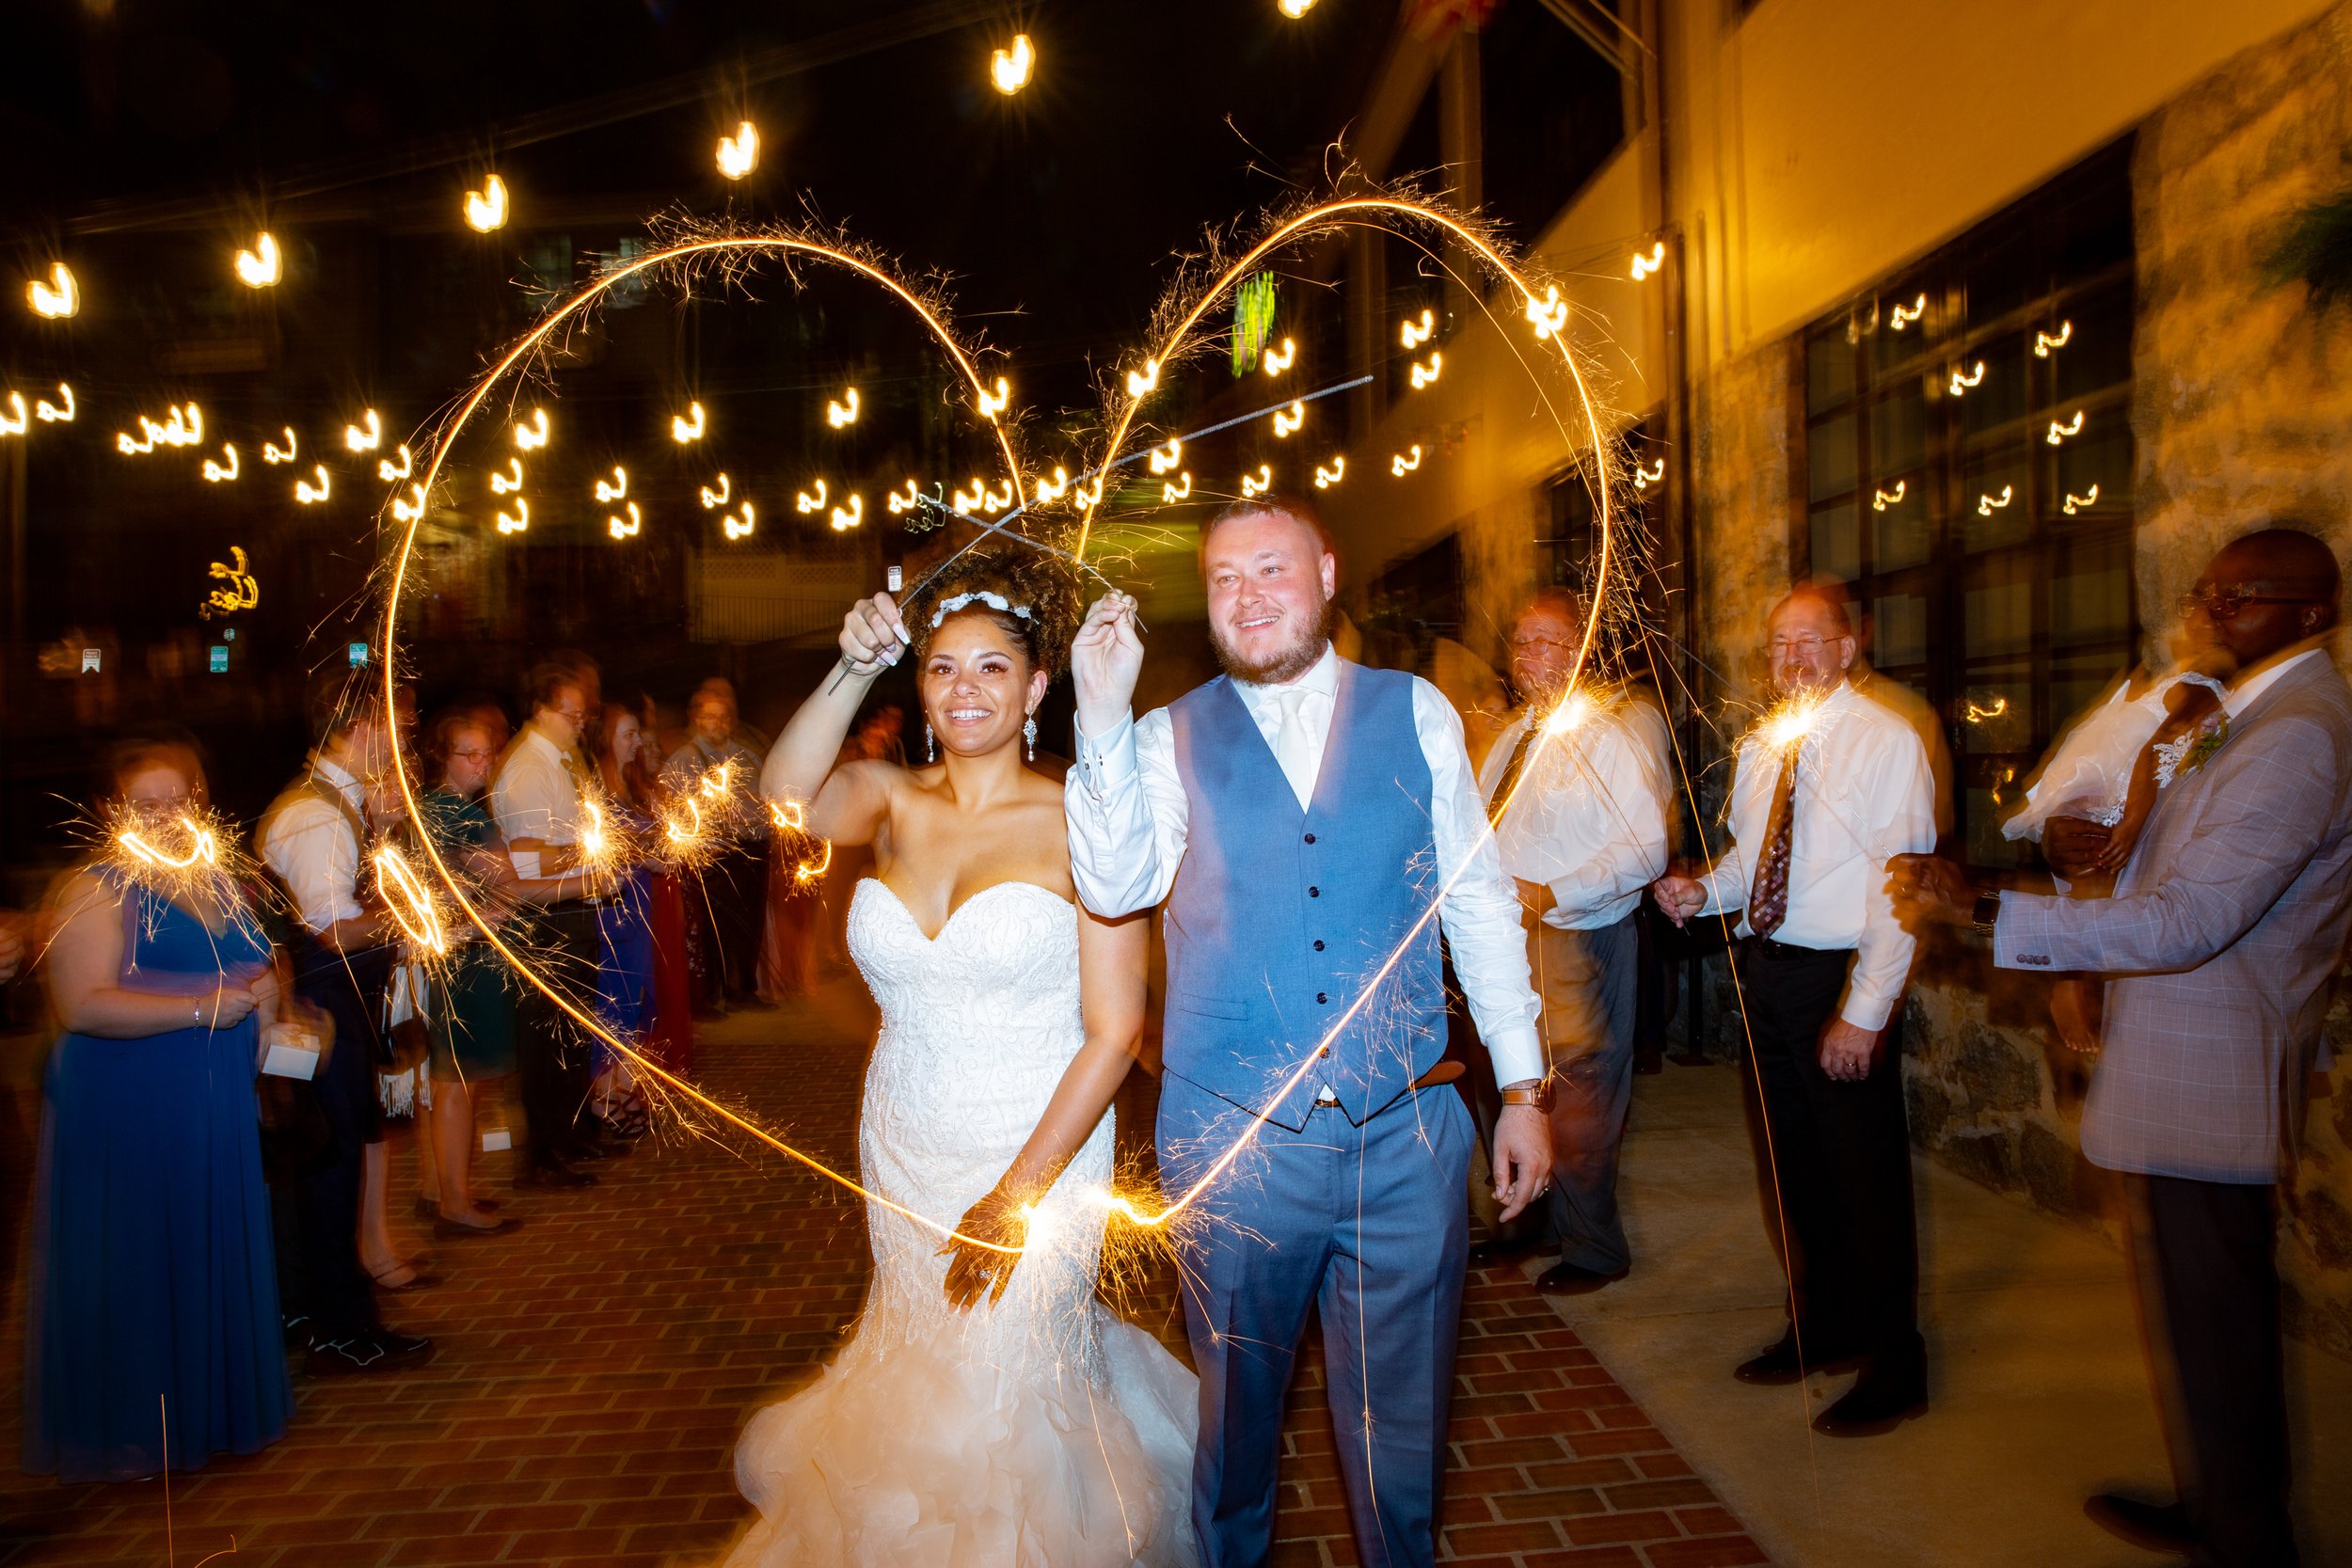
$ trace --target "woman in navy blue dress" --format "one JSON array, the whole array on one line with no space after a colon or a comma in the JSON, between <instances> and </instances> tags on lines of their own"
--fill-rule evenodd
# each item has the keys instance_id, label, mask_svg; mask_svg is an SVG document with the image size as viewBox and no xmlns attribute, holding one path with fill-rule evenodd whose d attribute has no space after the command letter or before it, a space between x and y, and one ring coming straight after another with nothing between
<instances>
[{"instance_id":1,"label":"woman in navy blue dress","mask_svg":"<svg viewBox=\"0 0 2352 1568\"><path fill-rule=\"evenodd\" d=\"M260 1159L255 1094L258 1040L278 1008L270 943L230 877L191 872L150 879L109 865L75 874L61 890L45 970L61 1033L49 1064L39 1160L23 1422L24 1469L72 1481L119 1480L200 1467L215 1451L254 1452L283 1435L292 1404L281 1331L268 1197ZM143 835L165 854L183 855L192 843L181 816L203 791L196 757L185 746L140 745L115 755L109 792L143 824Z\"/></svg>"}]
</instances>

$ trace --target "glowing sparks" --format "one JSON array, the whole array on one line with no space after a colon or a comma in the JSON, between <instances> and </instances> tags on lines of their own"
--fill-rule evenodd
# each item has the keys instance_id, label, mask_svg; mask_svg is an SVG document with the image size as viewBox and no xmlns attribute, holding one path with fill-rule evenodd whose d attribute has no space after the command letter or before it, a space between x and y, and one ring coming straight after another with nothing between
<instances>
[{"instance_id":1,"label":"glowing sparks","mask_svg":"<svg viewBox=\"0 0 2352 1568\"><path fill-rule=\"evenodd\" d=\"M477 232L491 232L504 226L509 216L509 201L507 189L501 178L494 172L487 177L482 189L466 191L463 205L464 220Z\"/></svg>"},{"instance_id":2,"label":"glowing sparks","mask_svg":"<svg viewBox=\"0 0 2352 1568\"><path fill-rule=\"evenodd\" d=\"M1568 309L1567 305L1559 298L1557 285L1548 285L1544 298L1540 302L1530 293L1524 308L1524 316L1534 327L1538 341L1549 340L1565 330Z\"/></svg>"},{"instance_id":3,"label":"glowing sparks","mask_svg":"<svg viewBox=\"0 0 2352 1568\"><path fill-rule=\"evenodd\" d=\"M2014 499L2013 485L2005 485L1997 498L1988 494L1980 494L1977 505L1978 514L1981 516L1991 516L1994 511L2010 506Z\"/></svg>"},{"instance_id":4,"label":"glowing sparks","mask_svg":"<svg viewBox=\"0 0 2352 1568\"><path fill-rule=\"evenodd\" d=\"M750 499L746 498L738 513L722 514L722 520L723 534L729 541L737 541L751 535L755 526L755 511Z\"/></svg>"},{"instance_id":5,"label":"glowing sparks","mask_svg":"<svg viewBox=\"0 0 2352 1568\"><path fill-rule=\"evenodd\" d=\"M637 536L641 532L643 521L639 504L633 500L624 503L628 520L617 515L612 515L607 516L608 531L613 540L622 540Z\"/></svg>"},{"instance_id":6,"label":"glowing sparks","mask_svg":"<svg viewBox=\"0 0 2352 1568\"><path fill-rule=\"evenodd\" d=\"M494 495L503 496L519 492L525 483L525 475L519 457L510 457L507 472L493 472L490 478L490 487Z\"/></svg>"},{"instance_id":7,"label":"glowing sparks","mask_svg":"<svg viewBox=\"0 0 2352 1568\"><path fill-rule=\"evenodd\" d=\"M294 497L298 503L308 505L325 502L329 497L331 490L328 473L324 465L315 465L314 468L315 483L298 479L294 487Z\"/></svg>"},{"instance_id":8,"label":"glowing sparks","mask_svg":"<svg viewBox=\"0 0 2352 1568\"><path fill-rule=\"evenodd\" d=\"M1400 341L1403 348L1409 352L1434 336L1435 326L1434 312L1424 308L1417 321L1408 319L1400 325Z\"/></svg>"},{"instance_id":9,"label":"glowing sparks","mask_svg":"<svg viewBox=\"0 0 2352 1568\"><path fill-rule=\"evenodd\" d=\"M241 546L231 545L233 563L215 562L208 564L208 578L226 585L211 591L199 610L199 618L210 619L214 613L225 614L255 608L258 604L258 580L250 572L247 558Z\"/></svg>"},{"instance_id":10,"label":"glowing sparks","mask_svg":"<svg viewBox=\"0 0 2352 1568\"><path fill-rule=\"evenodd\" d=\"M904 482L904 490L892 492L887 499L888 511L895 516L920 506L921 499L915 480L911 477Z\"/></svg>"},{"instance_id":11,"label":"glowing sparks","mask_svg":"<svg viewBox=\"0 0 2352 1568\"><path fill-rule=\"evenodd\" d=\"M413 471L413 457L409 448L404 444L398 447L396 459L383 459L378 461L377 471L380 480L387 483L394 483L408 479Z\"/></svg>"},{"instance_id":12,"label":"glowing sparks","mask_svg":"<svg viewBox=\"0 0 2352 1568\"><path fill-rule=\"evenodd\" d=\"M855 423L860 413L860 395L855 388L847 390L845 401L827 401L826 419L829 427L837 430Z\"/></svg>"},{"instance_id":13,"label":"glowing sparks","mask_svg":"<svg viewBox=\"0 0 2352 1568\"><path fill-rule=\"evenodd\" d=\"M1269 465L1263 464L1255 476L1244 475L1241 481L1241 489L1244 499L1253 499L1272 489L1272 480Z\"/></svg>"},{"instance_id":14,"label":"glowing sparks","mask_svg":"<svg viewBox=\"0 0 2352 1568\"><path fill-rule=\"evenodd\" d=\"M1126 388L1131 398L1139 400L1157 388L1160 372L1160 362L1155 358L1147 358L1142 371L1131 371L1126 375Z\"/></svg>"},{"instance_id":15,"label":"glowing sparks","mask_svg":"<svg viewBox=\"0 0 2352 1568\"><path fill-rule=\"evenodd\" d=\"M627 499L628 492L628 480L626 468L617 464L612 471L611 481L599 480L594 485L595 499L601 503L608 504Z\"/></svg>"},{"instance_id":16,"label":"glowing sparks","mask_svg":"<svg viewBox=\"0 0 2352 1568\"><path fill-rule=\"evenodd\" d=\"M1439 376L1442 366L1442 356L1440 352L1433 350L1425 365L1419 363L1411 364L1409 373L1410 383L1414 389L1419 390L1436 383Z\"/></svg>"},{"instance_id":17,"label":"glowing sparks","mask_svg":"<svg viewBox=\"0 0 2352 1568\"><path fill-rule=\"evenodd\" d=\"M1009 406L1009 383L1005 377L1000 376L995 379L993 394L982 388L975 392L979 415L993 422L997 420Z\"/></svg>"},{"instance_id":18,"label":"glowing sparks","mask_svg":"<svg viewBox=\"0 0 2352 1568\"><path fill-rule=\"evenodd\" d=\"M814 492L795 492L795 509L803 515L813 514L826 507L828 496L826 482L821 477L816 482Z\"/></svg>"},{"instance_id":19,"label":"glowing sparks","mask_svg":"<svg viewBox=\"0 0 2352 1568\"><path fill-rule=\"evenodd\" d=\"M1788 699L1765 717L1758 726L1757 735L1765 746L1775 751L1783 751L1801 743L1810 730L1822 706L1824 698L1816 694Z\"/></svg>"},{"instance_id":20,"label":"glowing sparks","mask_svg":"<svg viewBox=\"0 0 2352 1568\"><path fill-rule=\"evenodd\" d=\"M716 146L715 161L718 171L729 181L741 181L757 167L760 150L760 139L756 127L749 120L740 121L734 137L721 137Z\"/></svg>"},{"instance_id":21,"label":"glowing sparks","mask_svg":"<svg viewBox=\"0 0 2352 1568\"><path fill-rule=\"evenodd\" d=\"M272 234L264 230L257 236L256 245L250 249L241 248L235 253L233 264L236 277L247 286L258 290L274 286L280 281L282 272L279 249Z\"/></svg>"},{"instance_id":22,"label":"glowing sparks","mask_svg":"<svg viewBox=\"0 0 2352 1568\"><path fill-rule=\"evenodd\" d=\"M1593 698L1580 687L1572 689L1557 704L1543 723L1543 733L1553 736L1566 735L1580 728L1599 710Z\"/></svg>"},{"instance_id":23,"label":"glowing sparks","mask_svg":"<svg viewBox=\"0 0 2352 1568\"><path fill-rule=\"evenodd\" d=\"M687 444L702 438L707 430L707 417L703 405L697 401L691 402L688 415L674 415L671 421L671 435L674 441L679 444Z\"/></svg>"},{"instance_id":24,"label":"glowing sparks","mask_svg":"<svg viewBox=\"0 0 2352 1568\"><path fill-rule=\"evenodd\" d=\"M1899 481L1891 491L1874 488L1873 511L1883 513L1891 505L1897 504L1903 500L1907 488L1907 482Z\"/></svg>"},{"instance_id":25,"label":"glowing sparks","mask_svg":"<svg viewBox=\"0 0 2352 1568\"><path fill-rule=\"evenodd\" d=\"M1406 454L1393 454L1391 460L1391 477L1401 478L1407 473L1419 468L1423 455L1422 447L1418 442L1410 447L1409 458Z\"/></svg>"},{"instance_id":26,"label":"glowing sparks","mask_svg":"<svg viewBox=\"0 0 2352 1568\"><path fill-rule=\"evenodd\" d=\"M1318 466L1315 470L1314 483L1317 489L1327 489L1340 483L1344 476L1346 466L1343 454L1334 454L1329 467Z\"/></svg>"},{"instance_id":27,"label":"glowing sparks","mask_svg":"<svg viewBox=\"0 0 2352 1568\"><path fill-rule=\"evenodd\" d=\"M27 298L33 312L45 319L57 320L71 318L78 312L80 302L78 284L72 271L62 261L52 264L48 279L32 278L27 285Z\"/></svg>"},{"instance_id":28,"label":"glowing sparks","mask_svg":"<svg viewBox=\"0 0 2352 1568\"><path fill-rule=\"evenodd\" d=\"M2085 420L2085 412L2078 409L2069 421L2062 423L2055 420L2048 422L2045 439L2050 446L2058 446L2067 438L2079 434L2083 428Z\"/></svg>"},{"instance_id":29,"label":"glowing sparks","mask_svg":"<svg viewBox=\"0 0 2352 1568\"><path fill-rule=\"evenodd\" d=\"M71 422L76 418L77 406L73 391L70 385L60 382L58 386L59 402L53 403L46 399L38 400L35 408L37 418L43 422Z\"/></svg>"},{"instance_id":30,"label":"glowing sparks","mask_svg":"<svg viewBox=\"0 0 2352 1568\"><path fill-rule=\"evenodd\" d=\"M265 443L262 450L262 457L265 464L276 466L290 464L297 459L298 445L294 429L289 425L282 430L286 444L282 448L274 443Z\"/></svg>"},{"instance_id":31,"label":"glowing sparks","mask_svg":"<svg viewBox=\"0 0 2352 1568\"><path fill-rule=\"evenodd\" d=\"M199 865L210 867L218 866L220 855L216 832L184 813L178 817L178 825L187 837L185 852L177 855L150 841L146 834L128 827L116 832L115 841L123 854L141 868L166 872L183 872Z\"/></svg>"},{"instance_id":32,"label":"glowing sparks","mask_svg":"<svg viewBox=\"0 0 2352 1568\"><path fill-rule=\"evenodd\" d=\"M834 532L843 532L861 525L863 518L863 496L854 494L850 497L846 507L837 505L831 509L829 515L829 525Z\"/></svg>"},{"instance_id":33,"label":"glowing sparks","mask_svg":"<svg viewBox=\"0 0 2352 1568\"><path fill-rule=\"evenodd\" d=\"M1923 317L1927 304L1927 295L1923 291L1909 307L1898 303L1892 307L1890 317L1890 330L1901 331L1910 324L1917 322Z\"/></svg>"},{"instance_id":34,"label":"glowing sparks","mask_svg":"<svg viewBox=\"0 0 2352 1568\"><path fill-rule=\"evenodd\" d=\"M358 424L347 424L343 433L346 449L354 452L361 452L375 450L380 446L382 428L381 419L376 410L370 408L364 411L361 421Z\"/></svg>"},{"instance_id":35,"label":"glowing sparks","mask_svg":"<svg viewBox=\"0 0 2352 1568\"><path fill-rule=\"evenodd\" d=\"M1662 270L1664 258L1664 247L1662 240L1658 241L1645 252L1636 254L1631 260L1630 272L1631 281L1640 282Z\"/></svg>"},{"instance_id":36,"label":"glowing sparks","mask_svg":"<svg viewBox=\"0 0 2352 1568\"><path fill-rule=\"evenodd\" d=\"M420 950L439 957L448 953L448 936L436 902L426 885L393 845L384 845L372 857L378 895L409 941Z\"/></svg>"},{"instance_id":37,"label":"glowing sparks","mask_svg":"<svg viewBox=\"0 0 2352 1568\"><path fill-rule=\"evenodd\" d=\"M1180 474L1180 483L1163 483L1163 504L1170 504L1189 498L1192 486L1192 477L1187 469Z\"/></svg>"},{"instance_id":38,"label":"glowing sparks","mask_svg":"<svg viewBox=\"0 0 2352 1568\"><path fill-rule=\"evenodd\" d=\"M728 474L722 472L717 476L716 488L707 485L700 488L699 497L702 506L707 510L714 510L729 505L731 499L731 481Z\"/></svg>"},{"instance_id":39,"label":"glowing sparks","mask_svg":"<svg viewBox=\"0 0 2352 1568\"><path fill-rule=\"evenodd\" d=\"M2087 493L2078 497L2070 492L2065 495L2061 509L2064 515L2073 515L2094 505L2099 498L2099 486L2094 483L2088 487Z\"/></svg>"},{"instance_id":40,"label":"glowing sparks","mask_svg":"<svg viewBox=\"0 0 2352 1568\"><path fill-rule=\"evenodd\" d=\"M2073 336L2074 328L2071 320L2062 321L2058 332L2054 334L2037 331L2033 353L2038 357L2049 357L2053 350L2066 346Z\"/></svg>"},{"instance_id":41,"label":"glowing sparks","mask_svg":"<svg viewBox=\"0 0 2352 1568\"><path fill-rule=\"evenodd\" d=\"M1965 391L1978 386L1981 383L1986 372L1986 363L1980 360L1975 364L1972 371L1965 372L1956 367L1950 371L1947 385L1948 393L1956 397L1964 395Z\"/></svg>"},{"instance_id":42,"label":"glowing sparks","mask_svg":"<svg viewBox=\"0 0 2352 1568\"><path fill-rule=\"evenodd\" d=\"M991 80L996 90L1009 97L1023 90L1031 81L1036 62L1036 52L1029 37L1024 33L1015 35L1009 47L993 50L991 60Z\"/></svg>"},{"instance_id":43,"label":"glowing sparks","mask_svg":"<svg viewBox=\"0 0 2352 1568\"><path fill-rule=\"evenodd\" d=\"M1267 375L1276 376L1287 372L1295 363L1297 352L1295 342L1291 339L1285 337L1279 349L1267 349L1262 356L1262 367Z\"/></svg>"},{"instance_id":44,"label":"glowing sparks","mask_svg":"<svg viewBox=\"0 0 2352 1568\"><path fill-rule=\"evenodd\" d=\"M1180 462L1183 447L1182 440L1171 438L1165 446L1152 449L1148 458L1149 467L1153 474L1163 474L1174 470Z\"/></svg>"},{"instance_id":45,"label":"glowing sparks","mask_svg":"<svg viewBox=\"0 0 2352 1568\"><path fill-rule=\"evenodd\" d=\"M201 466L202 478L209 483L233 482L239 477L241 467L236 446L225 443L223 449L223 460L205 459Z\"/></svg>"},{"instance_id":46,"label":"glowing sparks","mask_svg":"<svg viewBox=\"0 0 2352 1568\"><path fill-rule=\"evenodd\" d=\"M1303 427L1305 416L1303 403L1295 400L1288 410L1277 410L1273 417L1274 433L1278 438L1286 437Z\"/></svg>"},{"instance_id":47,"label":"glowing sparks","mask_svg":"<svg viewBox=\"0 0 2352 1568\"><path fill-rule=\"evenodd\" d=\"M550 435L548 417L543 407L534 408L530 420L518 421L513 426L514 439L517 449L527 451L547 447Z\"/></svg>"},{"instance_id":48,"label":"glowing sparks","mask_svg":"<svg viewBox=\"0 0 2352 1568\"><path fill-rule=\"evenodd\" d=\"M514 513L510 514L501 509L495 514L496 530L501 536L527 531L530 523L530 510L527 499L518 497L516 500Z\"/></svg>"}]
</instances>

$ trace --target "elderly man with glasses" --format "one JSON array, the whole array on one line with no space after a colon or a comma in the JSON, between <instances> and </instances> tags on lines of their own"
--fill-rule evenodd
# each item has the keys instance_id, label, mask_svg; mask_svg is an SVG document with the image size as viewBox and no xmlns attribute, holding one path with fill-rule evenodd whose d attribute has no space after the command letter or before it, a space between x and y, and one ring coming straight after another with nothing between
<instances>
[{"instance_id":1,"label":"elderly man with glasses","mask_svg":"<svg viewBox=\"0 0 2352 1568\"><path fill-rule=\"evenodd\" d=\"M1918 735L1890 709L1855 692L1847 679L1858 649L1843 603L1816 589L1797 589L1771 612L1769 656L1780 704L1740 742L1729 809L1730 845L1701 876L1666 875L1653 885L1659 907L1678 925L1695 915L1741 911L1734 963L1752 1047L1767 1141L1761 1166L1771 1173L1792 1287L1792 1323L1781 1339L1735 1370L1741 1382L1785 1385L1829 1367L1860 1366L1862 1375L1814 1425L1834 1436L1881 1433L1926 1409L1926 1352L1917 1325L1917 1252L1909 1144L1895 1026L1915 944L1892 910L1884 867L1893 856L1934 847L1933 782Z\"/></svg>"},{"instance_id":2,"label":"elderly man with glasses","mask_svg":"<svg viewBox=\"0 0 2352 1568\"><path fill-rule=\"evenodd\" d=\"M1906 918L1972 925L1990 938L1996 965L2044 974L2070 969L2108 975L2102 1059L2080 1124L2085 1157L2121 1174L2129 1209L2128 1253L2179 1497L2169 1503L2109 1494L2090 1499L2090 1515L2123 1539L2215 1565L2293 1565L2277 1240L2277 1187L2296 1162L2308 1088L2352 917L2352 694L2327 651L2339 618L2340 571L2330 547L2302 530L2274 526L2234 540L2214 557L2183 604L2189 641L2228 654L2239 668L2220 704L2221 721L2185 750L2131 847L2111 897L2087 901L1973 885L1955 864L1908 856L1894 868Z\"/></svg>"}]
</instances>

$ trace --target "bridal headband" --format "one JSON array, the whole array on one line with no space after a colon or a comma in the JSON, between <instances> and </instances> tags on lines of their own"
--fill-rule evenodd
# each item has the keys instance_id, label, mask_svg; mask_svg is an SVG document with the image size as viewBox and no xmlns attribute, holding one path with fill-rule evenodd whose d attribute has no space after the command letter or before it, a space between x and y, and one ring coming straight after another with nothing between
<instances>
[{"instance_id":1,"label":"bridal headband","mask_svg":"<svg viewBox=\"0 0 2352 1568\"><path fill-rule=\"evenodd\" d=\"M982 590L957 594L942 601L930 620L930 626L936 629L947 615L960 610L977 602L984 604L1001 612L1009 613L1025 621L1032 618L1031 608L1025 605L1014 606L1003 595L992 591Z\"/></svg>"}]
</instances>

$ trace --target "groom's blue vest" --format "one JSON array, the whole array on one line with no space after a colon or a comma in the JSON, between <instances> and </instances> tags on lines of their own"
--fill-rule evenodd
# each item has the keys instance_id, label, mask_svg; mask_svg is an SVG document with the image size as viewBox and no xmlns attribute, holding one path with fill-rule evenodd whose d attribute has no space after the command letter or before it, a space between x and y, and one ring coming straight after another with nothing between
<instances>
[{"instance_id":1,"label":"groom's blue vest","mask_svg":"<svg viewBox=\"0 0 2352 1568\"><path fill-rule=\"evenodd\" d=\"M1297 1129L1325 1084L1358 1123L1390 1103L1439 1058L1444 1043L1444 1006L1437 918L1422 922L1439 888L1431 816L1432 779L1413 721L1412 676L1340 661L1333 721L1310 809L1304 811L1252 716L1228 678L1219 677L1170 705L1175 762L1187 798L1187 846L1165 911L1168 984L1163 1045L1166 1070L1284 1126ZM1332 1053L1277 1104L1272 1102L1291 1072L1325 1042Z\"/></svg>"}]
</instances>

